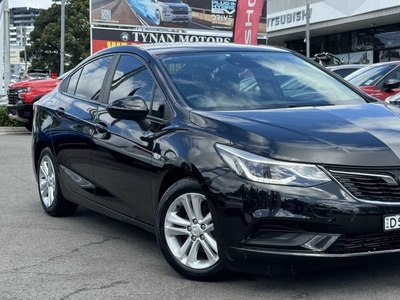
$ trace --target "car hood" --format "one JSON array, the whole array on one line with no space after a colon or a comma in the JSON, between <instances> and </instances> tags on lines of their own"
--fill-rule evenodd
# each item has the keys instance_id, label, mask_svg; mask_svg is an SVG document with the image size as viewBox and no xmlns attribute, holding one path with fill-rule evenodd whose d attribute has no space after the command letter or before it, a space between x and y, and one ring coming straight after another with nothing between
<instances>
[{"instance_id":1,"label":"car hood","mask_svg":"<svg viewBox=\"0 0 400 300\"><path fill-rule=\"evenodd\" d=\"M208 112L196 112L191 114L192 122L230 140L233 146L248 150L262 155L284 160L296 161L320 164L325 164L359 166L400 166L400 108L379 103L370 103L366 104L299 108L274 109L251 111Z\"/></svg>"},{"instance_id":2,"label":"car hood","mask_svg":"<svg viewBox=\"0 0 400 300\"><path fill-rule=\"evenodd\" d=\"M33 86L52 85L56 85L56 84L61 81L57 79L48 78L46 79L34 79L22 81L17 82L9 85L9 88L23 88L29 86Z\"/></svg>"}]
</instances>

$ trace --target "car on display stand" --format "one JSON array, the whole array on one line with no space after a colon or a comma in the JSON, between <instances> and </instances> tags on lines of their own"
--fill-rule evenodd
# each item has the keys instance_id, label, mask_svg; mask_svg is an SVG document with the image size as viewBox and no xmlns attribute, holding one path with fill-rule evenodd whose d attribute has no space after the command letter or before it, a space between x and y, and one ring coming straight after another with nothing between
<instances>
[{"instance_id":1,"label":"car on display stand","mask_svg":"<svg viewBox=\"0 0 400 300\"><path fill-rule=\"evenodd\" d=\"M76 66L55 89L34 104L32 140L32 160L40 201L45 212L51 216L71 216L80 205L122 221L134 224L154 233L164 258L172 268L185 277L196 280L221 280L228 270L266 274L300 271L400 257L400 146L396 138L400 133L400 108L375 99L319 65L294 52L280 48L231 44L177 44L143 45L114 47L97 52Z\"/></svg>"}]
</instances>

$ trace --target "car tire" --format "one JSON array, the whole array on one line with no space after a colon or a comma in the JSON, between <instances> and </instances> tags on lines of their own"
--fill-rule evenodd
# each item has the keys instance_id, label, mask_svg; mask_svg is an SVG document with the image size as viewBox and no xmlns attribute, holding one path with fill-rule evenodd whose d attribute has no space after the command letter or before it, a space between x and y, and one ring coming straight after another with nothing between
<instances>
[{"instance_id":1,"label":"car tire","mask_svg":"<svg viewBox=\"0 0 400 300\"><path fill-rule=\"evenodd\" d=\"M217 240L214 233L214 224L212 215L208 207L208 203L204 194L198 182L193 178L185 178L172 185L165 193L162 197L158 206L156 216L156 236L158 244L165 258L171 267L180 274L189 279L204 281L214 281L223 279L226 272L225 264L218 254Z\"/></svg>"},{"instance_id":2,"label":"car tire","mask_svg":"<svg viewBox=\"0 0 400 300\"><path fill-rule=\"evenodd\" d=\"M156 10L156 25L160 26L164 24L163 23L160 11L158 10Z\"/></svg>"},{"instance_id":3,"label":"car tire","mask_svg":"<svg viewBox=\"0 0 400 300\"><path fill-rule=\"evenodd\" d=\"M54 156L49 148L45 148L41 153L39 158L37 172L39 194L42 205L46 213L52 216L58 217L65 216L69 216L73 214L77 209L78 205L69 201L65 200L62 194L60 187L59 176L56 170L55 165L56 167Z\"/></svg>"}]
</instances>

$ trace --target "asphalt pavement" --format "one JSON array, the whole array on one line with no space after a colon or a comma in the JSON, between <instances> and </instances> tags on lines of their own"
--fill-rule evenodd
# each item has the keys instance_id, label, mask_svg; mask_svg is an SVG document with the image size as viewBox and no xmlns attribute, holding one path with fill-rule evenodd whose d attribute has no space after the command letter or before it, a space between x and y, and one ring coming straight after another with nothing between
<instances>
[{"instance_id":1,"label":"asphalt pavement","mask_svg":"<svg viewBox=\"0 0 400 300\"><path fill-rule=\"evenodd\" d=\"M30 150L31 134L23 128L0 128L0 299L49 299L53 300L128 299L193 299L197 300L216 299L346 299L399 299L400 289L400 261L393 261L382 264L372 263L359 266L296 275L268 276L234 276L222 282L206 283L186 280L173 271L164 260L158 248L153 235L141 229L101 215L80 207L72 217L56 218L46 215L41 206L31 164Z\"/></svg>"}]
</instances>

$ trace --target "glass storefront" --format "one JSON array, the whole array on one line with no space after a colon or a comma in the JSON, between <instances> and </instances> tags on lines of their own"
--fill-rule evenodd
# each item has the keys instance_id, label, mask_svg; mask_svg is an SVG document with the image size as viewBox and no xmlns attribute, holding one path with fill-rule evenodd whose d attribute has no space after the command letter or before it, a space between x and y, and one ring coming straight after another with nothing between
<instances>
[{"instance_id":1,"label":"glass storefront","mask_svg":"<svg viewBox=\"0 0 400 300\"><path fill-rule=\"evenodd\" d=\"M366 64L396 60L400 60L400 23L381 27L370 28L348 32L340 33L317 37L312 37L310 45L310 53L313 57L316 53L328 52L335 55L344 63ZM287 41L287 48L294 50L303 54L306 54L306 45L303 40Z\"/></svg>"}]
</instances>

